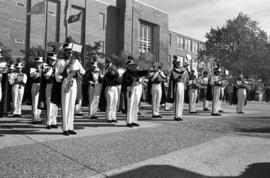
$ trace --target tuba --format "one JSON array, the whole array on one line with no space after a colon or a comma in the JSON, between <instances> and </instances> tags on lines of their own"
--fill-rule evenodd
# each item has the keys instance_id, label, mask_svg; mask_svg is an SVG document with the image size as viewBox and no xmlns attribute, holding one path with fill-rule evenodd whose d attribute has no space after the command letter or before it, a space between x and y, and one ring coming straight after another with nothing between
<instances>
[{"instance_id":1,"label":"tuba","mask_svg":"<svg viewBox=\"0 0 270 178\"><path fill-rule=\"evenodd\" d=\"M70 60L66 68L67 75L67 79L66 83L67 81L64 91L66 93L68 93L73 85L74 82L73 79L76 74L76 71L73 70L73 67L76 59L72 56L71 55Z\"/></svg>"}]
</instances>

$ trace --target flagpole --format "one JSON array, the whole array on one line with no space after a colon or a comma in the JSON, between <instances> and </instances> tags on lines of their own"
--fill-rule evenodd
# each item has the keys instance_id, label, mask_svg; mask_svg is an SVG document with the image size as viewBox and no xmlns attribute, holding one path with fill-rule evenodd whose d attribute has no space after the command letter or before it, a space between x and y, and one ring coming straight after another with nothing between
<instances>
[{"instance_id":1,"label":"flagpole","mask_svg":"<svg viewBox=\"0 0 270 178\"><path fill-rule=\"evenodd\" d=\"M45 35L44 46L45 52L44 57L44 61L48 60L47 59L47 38L48 26L47 28L48 24L48 0L45 0L46 5L45 18Z\"/></svg>"},{"instance_id":2,"label":"flagpole","mask_svg":"<svg viewBox=\"0 0 270 178\"><path fill-rule=\"evenodd\" d=\"M66 26L64 27L66 27L65 32L65 42L67 40L68 34L68 21L67 20L68 16L69 4L69 0L66 0L66 5L65 9L66 7L65 12L65 22Z\"/></svg>"}]
</instances>

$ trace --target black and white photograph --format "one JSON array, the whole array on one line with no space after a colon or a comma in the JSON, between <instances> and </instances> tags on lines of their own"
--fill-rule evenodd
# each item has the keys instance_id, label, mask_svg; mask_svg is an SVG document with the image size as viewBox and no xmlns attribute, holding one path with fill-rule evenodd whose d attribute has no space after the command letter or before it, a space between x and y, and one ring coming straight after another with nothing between
<instances>
[{"instance_id":1,"label":"black and white photograph","mask_svg":"<svg viewBox=\"0 0 270 178\"><path fill-rule=\"evenodd\" d=\"M0 0L0 178L270 178L270 0Z\"/></svg>"}]
</instances>

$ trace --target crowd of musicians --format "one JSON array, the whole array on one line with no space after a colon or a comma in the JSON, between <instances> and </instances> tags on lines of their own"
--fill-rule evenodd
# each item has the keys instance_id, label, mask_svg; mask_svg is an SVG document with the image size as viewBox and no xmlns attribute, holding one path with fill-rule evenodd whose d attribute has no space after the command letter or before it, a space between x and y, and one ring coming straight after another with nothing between
<instances>
[{"instance_id":1,"label":"crowd of musicians","mask_svg":"<svg viewBox=\"0 0 270 178\"><path fill-rule=\"evenodd\" d=\"M174 55L173 68L168 76L164 74L159 63L155 63L150 70L140 70L133 57L129 56L124 69L118 69L108 58L106 60L104 73L100 70L95 59L91 62L91 66L89 70L85 71L79 60L73 55L72 48L72 43L65 43L63 46L64 52L63 57L58 59L56 54L50 53L45 61L42 57L35 58L35 67L30 68L30 74L28 75L22 72L23 65L19 60L16 65L9 65L4 60L0 61L0 109L1 117L7 117L11 110L14 117L22 117L22 102L26 83L29 75L31 79L32 119L33 124L40 123L45 119L41 117L41 111L45 109L46 113L45 121L47 129L58 128L57 118L59 109L61 109L63 135L77 134L74 130L74 117L76 113L80 113L80 109L83 96L77 96L82 93L77 83L83 78L87 81L88 85L87 95L89 106L89 119L98 119L96 112L101 111L106 112L107 122L112 123L117 122L117 112L121 111L126 114L126 123L127 127L139 127L138 118L140 102L146 84L148 92L148 101L152 106L152 118L161 118L160 109L162 103L166 104L166 110L174 108L174 121L183 121L183 111L184 103L189 103L189 112L193 114L197 113L197 103L200 97L203 101L203 112L210 111L212 116L221 116L222 108L222 102L225 87L229 84L228 79L228 71L223 71L217 66L211 74L208 70L203 71L202 76L198 77L195 71L189 69L188 63L182 61ZM249 84L244 80L242 72L239 71L236 77L237 79L233 84L233 98L236 105L236 112L239 114L244 114L244 107L246 100ZM212 108L208 108L212 101Z\"/></svg>"}]
</instances>

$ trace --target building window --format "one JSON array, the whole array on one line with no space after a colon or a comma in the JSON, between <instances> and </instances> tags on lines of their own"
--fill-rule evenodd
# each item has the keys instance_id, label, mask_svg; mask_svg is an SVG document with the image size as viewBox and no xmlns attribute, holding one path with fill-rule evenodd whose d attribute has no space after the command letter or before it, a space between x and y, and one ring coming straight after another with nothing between
<instances>
[{"instance_id":1,"label":"building window","mask_svg":"<svg viewBox=\"0 0 270 178\"><path fill-rule=\"evenodd\" d=\"M25 7L25 3L21 2L16 2L16 5L21 7Z\"/></svg>"},{"instance_id":2,"label":"building window","mask_svg":"<svg viewBox=\"0 0 270 178\"><path fill-rule=\"evenodd\" d=\"M56 12L51 10L49 10L48 13L49 15L56 16Z\"/></svg>"},{"instance_id":3,"label":"building window","mask_svg":"<svg viewBox=\"0 0 270 178\"><path fill-rule=\"evenodd\" d=\"M19 39L15 38L15 43L22 44L24 43L24 40L23 39Z\"/></svg>"},{"instance_id":4,"label":"building window","mask_svg":"<svg viewBox=\"0 0 270 178\"><path fill-rule=\"evenodd\" d=\"M172 62L171 55L168 55L168 62L170 69L172 66Z\"/></svg>"},{"instance_id":5,"label":"building window","mask_svg":"<svg viewBox=\"0 0 270 178\"><path fill-rule=\"evenodd\" d=\"M105 14L103 13L99 13L99 17L100 29L105 30Z\"/></svg>"},{"instance_id":6,"label":"building window","mask_svg":"<svg viewBox=\"0 0 270 178\"><path fill-rule=\"evenodd\" d=\"M177 48L180 49L184 49L184 38L183 37L179 37L178 35L177 40Z\"/></svg>"},{"instance_id":7,"label":"building window","mask_svg":"<svg viewBox=\"0 0 270 178\"><path fill-rule=\"evenodd\" d=\"M198 42L193 41L192 50L192 52L197 53L198 51Z\"/></svg>"},{"instance_id":8,"label":"building window","mask_svg":"<svg viewBox=\"0 0 270 178\"><path fill-rule=\"evenodd\" d=\"M191 48L191 40L187 39L185 39L185 50L189 51L193 50Z\"/></svg>"},{"instance_id":9,"label":"building window","mask_svg":"<svg viewBox=\"0 0 270 178\"><path fill-rule=\"evenodd\" d=\"M173 35L169 34L169 44L171 47L172 43L172 36Z\"/></svg>"},{"instance_id":10,"label":"building window","mask_svg":"<svg viewBox=\"0 0 270 178\"><path fill-rule=\"evenodd\" d=\"M153 24L142 21L140 21L140 26L139 41L139 52L142 54L146 52L149 52L153 53L153 29L154 25Z\"/></svg>"}]
</instances>

